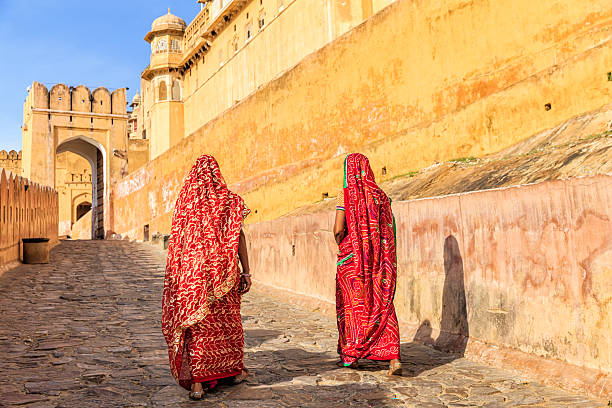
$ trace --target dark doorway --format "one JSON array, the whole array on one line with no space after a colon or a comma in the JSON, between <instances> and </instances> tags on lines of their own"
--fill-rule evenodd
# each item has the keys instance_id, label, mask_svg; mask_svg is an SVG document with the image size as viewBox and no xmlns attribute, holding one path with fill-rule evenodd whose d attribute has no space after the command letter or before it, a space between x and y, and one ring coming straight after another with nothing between
<instances>
[{"instance_id":1,"label":"dark doorway","mask_svg":"<svg viewBox=\"0 0 612 408\"><path fill-rule=\"evenodd\" d=\"M76 220L74 221L78 221L81 218L88 212L90 211L92 207L91 203L87 202L86 202L79 204L76 209Z\"/></svg>"}]
</instances>

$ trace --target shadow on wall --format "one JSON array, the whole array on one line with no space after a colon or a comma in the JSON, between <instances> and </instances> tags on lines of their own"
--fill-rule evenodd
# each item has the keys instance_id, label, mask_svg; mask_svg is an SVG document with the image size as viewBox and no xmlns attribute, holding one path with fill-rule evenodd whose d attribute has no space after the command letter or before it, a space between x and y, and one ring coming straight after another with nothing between
<instances>
[{"instance_id":1,"label":"shadow on wall","mask_svg":"<svg viewBox=\"0 0 612 408\"><path fill-rule=\"evenodd\" d=\"M437 339L432 338L433 329L430 320L424 320L419 327L412 342L401 344L401 353L404 375L408 377L415 377L426 371L448 364L464 355L469 335L466 300L464 281L464 271L463 262L458 243L455 237L451 235L445 239L443 252L445 276L442 298L442 309L440 325L440 333ZM365 361L361 365L363 370L375 371L384 369L386 363Z\"/></svg>"},{"instance_id":2,"label":"shadow on wall","mask_svg":"<svg viewBox=\"0 0 612 408\"><path fill-rule=\"evenodd\" d=\"M445 278L442 299L442 309L440 327L440 334L436 340L431 337L432 329L430 321L426 320L422 322L413 340L430 345L438 350L463 356L466 348L469 335L469 330L464 282L464 272L463 261L457 240L453 235L449 235L444 241L444 262Z\"/></svg>"}]
</instances>

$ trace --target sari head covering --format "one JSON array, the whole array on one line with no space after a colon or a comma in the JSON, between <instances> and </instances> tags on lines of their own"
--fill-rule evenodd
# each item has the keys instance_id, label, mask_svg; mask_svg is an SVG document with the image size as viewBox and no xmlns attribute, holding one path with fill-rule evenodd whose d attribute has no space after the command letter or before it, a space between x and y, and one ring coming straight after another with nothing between
<instances>
[{"instance_id":1,"label":"sari head covering","mask_svg":"<svg viewBox=\"0 0 612 408\"><path fill-rule=\"evenodd\" d=\"M399 358L399 327L393 303L396 284L396 257L394 223L390 199L377 185L367 157L361 154L355 153L347 156L344 166L344 207L346 219L346 236L340 244L338 260L337 283L337 306L339 337L338 351L346 365L362 358L378 360L389 360Z\"/></svg>"},{"instance_id":2,"label":"sari head covering","mask_svg":"<svg viewBox=\"0 0 612 408\"><path fill-rule=\"evenodd\" d=\"M236 287L239 281L238 254L239 236L244 218L250 213L242 198L229 190L221 174L217 161L212 156L204 155L199 157L187 176L178 197L173 217L170 242L168 250L162 309L162 330L169 349L169 355L172 374L185 388L189 385L180 380L185 378L185 334L186 330L199 323L211 313L211 305Z\"/></svg>"}]
</instances>

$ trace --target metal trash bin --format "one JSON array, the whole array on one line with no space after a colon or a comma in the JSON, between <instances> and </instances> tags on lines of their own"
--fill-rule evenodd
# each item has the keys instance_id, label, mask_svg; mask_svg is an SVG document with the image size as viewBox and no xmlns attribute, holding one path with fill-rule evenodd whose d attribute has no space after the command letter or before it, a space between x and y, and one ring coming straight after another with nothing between
<instances>
[{"instance_id":1,"label":"metal trash bin","mask_svg":"<svg viewBox=\"0 0 612 408\"><path fill-rule=\"evenodd\" d=\"M49 238L22 238L23 252L23 263L28 264L45 264L49 263Z\"/></svg>"}]
</instances>

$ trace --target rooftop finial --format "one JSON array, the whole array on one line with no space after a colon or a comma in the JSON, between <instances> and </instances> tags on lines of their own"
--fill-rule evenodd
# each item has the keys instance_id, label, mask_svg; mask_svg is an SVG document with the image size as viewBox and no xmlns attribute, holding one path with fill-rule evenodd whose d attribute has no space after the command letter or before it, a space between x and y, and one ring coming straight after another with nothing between
<instances>
[{"instance_id":1,"label":"rooftop finial","mask_svg":"<svg viewBox=\"0 0 612 408\"><path fill-rule=\"evenodd\" d=\"M171 14L171 11L169 6L168 10L168 14Z\"/></svg>"}]
</instances>

